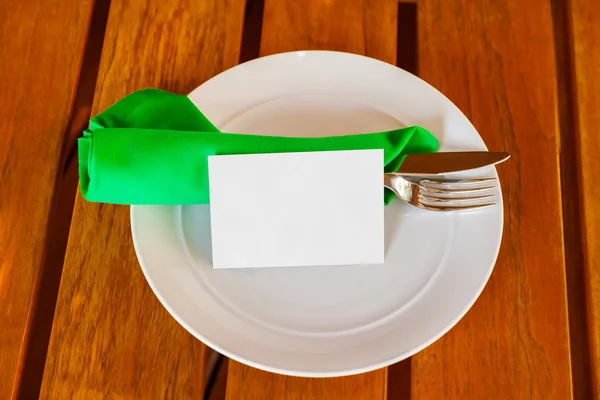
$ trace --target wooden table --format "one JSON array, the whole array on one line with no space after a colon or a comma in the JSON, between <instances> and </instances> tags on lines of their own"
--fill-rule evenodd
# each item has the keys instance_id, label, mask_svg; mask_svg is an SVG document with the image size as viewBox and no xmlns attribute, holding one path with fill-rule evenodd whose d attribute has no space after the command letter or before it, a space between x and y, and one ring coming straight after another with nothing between
<instances>
[{"instance_id":1,"label":"wooden table","mask_svg":"<svg viewBox=\"0 0 600 400\"><path fill-rule=\"evenodd\" d=\"M0 399L201 399L205 394L208 350L174 321L156 299L142 275L132 248L127 207L86 203L76 191L77 182L75 141L89 118L134 90L151 86L184 94L219 72L251 58L290 50L329 49L368 55L408 69L441 90L473 121L489 148L511 152L512 160L499 168L506 210L503 244L493 275L475 306L447 335L409 360L368 374L332 379L310 379L276 376L225 359L206 398L261 399L600 399L600 215L597 198L600 191L600 136L600 2L596 0L332 0L45 0L4 0L0 5L0 361Z\"/></svg>"}]
</instances>

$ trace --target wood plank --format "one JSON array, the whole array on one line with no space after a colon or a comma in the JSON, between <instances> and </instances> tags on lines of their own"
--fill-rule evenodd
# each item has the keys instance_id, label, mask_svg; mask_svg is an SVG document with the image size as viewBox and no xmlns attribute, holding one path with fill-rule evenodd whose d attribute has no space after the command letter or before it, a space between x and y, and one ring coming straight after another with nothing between
<instances>
[{"instance_id":1,"label":"wood plank","mask_svg":"<svg viewBox=\"0 0 600 400\"><path fill-rule=\"evenodd\" d=\"M0 398L7 399L16 397L22 380L25 354L30 350L34 310L39 301L50 301L38 298L43 268L56 261L61 265L65 245L54 254L49 248L48 232L59 241L53 243L59 248L61 239L66 243L66 231L61 233L56 224L50 225L53 199L61 192L64 162L63 149L70 119L89 23L92 1L52 0L43 2L6 0L0 4L0 81L3 85L0 94L0 305ZM43 355L47 342L35 343Z\"/></svg>"},{"instance_id":2,"label":"wood plank","mask_svg":"<svg viewBox=\"0 0 600 400\"><path fill-rule=\"evenodd\" d=\"M392 63L396 61L397 2L388 0L365 0L352 2L337 0L311 0L300 2L285 2L274 0L265 0L262 28L261 55L265 55L294 50L336 50L365 55ZM252 368L230 360L226 395L228 399L332 399L384 399L386 395L387 369L382 369L366 374L333 379L311 379L290 377L272 374Z\"/></svg>"},{"instance_id":3,"label":"wood plank","mask_svg":"<svg viewBox=\"0 0 600 400\"><path fill-rule=\"evenodd\" d=\"M395 64L396 60L397 2L393 0L361 0L355 1L333 0L308 0L300 2L291 2L271 0L265 0L261 46L261 56L282 52L300 50L336 50L365 55Z\"/></svg>"},{"instance_id":4,"label":"wood plank","mask_svg":"<svg viewBox=\"0 0 600 400\"><path fill-rule=\"evenodd\" d=\"M349 377L322 379L302 378L279 375L252 368L231 360L229 364L226 393L226 400L320 400L324 399L338 400L377 400L386 398L387 369L382 369Z\"/></svg>"},{"instance_id":5,"label":"wood plank","mask_svg":"<svg viewBox=\"0 0 600 400\"><path fill-rule=\"evenodd\" d=\"M464 319L444 337L412 359L412 396L414 400L435 398L454 399L478 398L493 399L568 399L572 396L561 207L558 155L560 149L557 122L557 94L550 3L542 0L481 2L466 0L423 0L418 2L419 58L420 76L442 91L467 114L492 150L507 150L514 157L499 169L505 204L505 226L503 243L495 270L482 295Z\"/></svg>"},{"instance_id":6,"label":"wood plank","mask_svg":"<svg viewBox=\"0 0 600 400\"><path fill-rule=\"evenodd\" d=\"M197 399L203 396L204 346L179 326L160 304L145 281L137 262L130 235L128 207L86 203L78 194L75 207L42 388L42 398L139 399L169 398ZM150 0L112 0L93 109L94 115L131 92L146 87L155 87L185 94L208 78L237 63L244 10L244 0L207 0L202 2Z\"/></svg>"},{"instance_id":7,"label":"wood plank","mask_svg":"<svg viewBox=\"0 0 600 400\"><path fill-rule=\"evenodd\" d=\"M600 82L598 78L600 66L600 3L596 0L571 0L570 19L572 30L572 40L575 105L575 134L573 138L576 142L576 157L579 162L579 180L580 184L582 221L582 241L584 257L585 281L586 287L580 288L585 290L587 298L588 325L590 341L589 346L591 350L589 357L592 373L592 395L594 399L600 399L600 211L598 207L598 189L600 185L600 161L596 156L600 151L600 143L597 132L600 125Z\"/></svg>"}]
</instances>

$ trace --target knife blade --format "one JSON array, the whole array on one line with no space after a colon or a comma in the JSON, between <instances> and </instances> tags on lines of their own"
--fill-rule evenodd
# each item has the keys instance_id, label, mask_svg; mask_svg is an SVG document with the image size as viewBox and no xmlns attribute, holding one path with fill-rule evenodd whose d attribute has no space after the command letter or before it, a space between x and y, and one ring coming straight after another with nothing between
<instances>
[{"instance_id":1,"label":"knife blade","mask_svg":"<svg viewBox=\"0 0 600 400\"><path fill-rule=\"evenodd\" d=\"M467 171L487 166L496 165L506 160L511 156L505 152L467 151L465 152L444 152L421 154L415 154L407 155L400 167L395 173L405 176L440 175L444 175Z\"/></svg>"}]
</instances>

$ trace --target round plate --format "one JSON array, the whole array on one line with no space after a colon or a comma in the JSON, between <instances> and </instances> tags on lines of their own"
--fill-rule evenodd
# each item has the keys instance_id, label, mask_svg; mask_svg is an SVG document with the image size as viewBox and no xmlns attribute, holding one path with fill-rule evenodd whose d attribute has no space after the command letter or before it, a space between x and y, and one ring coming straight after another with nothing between
<instances>
[{"instance_id":1,"label":"round plate","mask_svg":"<svg viewBox=\"0 0 600 400\"><path fill-rule=\"evenodd\" d=\"M131 222L136 251L145 276L160 301L181 325L203 342L233 359L268 371L299 376L325 377L354 374L386 366L410 356L432 343L450 329L468 310L481 292L493 269L502 236L503 214L501 192L497 190L497 206L469 212L440 213L424 211L396 200L385 209L386 260L385 265L215 270L211 266L210 219L209 206L135 206L131 208ZM442 94L420 79L387 63L352 54L320 51L304 51L264 57L235 67L211 79L192 92L189 97L218 128L225 132L299 136L323 136L382 131L412 125L424 126L441 140L440 151L463 150L485 150L484 143L468 119ZM494 167L478 172L484 176L497 176Z\"/></svg>"}]
</instances>

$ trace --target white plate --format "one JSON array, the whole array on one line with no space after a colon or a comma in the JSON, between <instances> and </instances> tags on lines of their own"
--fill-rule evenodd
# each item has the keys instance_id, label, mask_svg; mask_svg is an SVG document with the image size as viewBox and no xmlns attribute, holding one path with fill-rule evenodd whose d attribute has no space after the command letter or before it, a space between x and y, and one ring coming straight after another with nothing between
<instances>
[{"instance_id":1,"label":"white plate","mask_svg":"<svg viewBox=\"0 0 600 400\"><path fill-rule=\"evenodd\" d=\"M135 206L131 208L131 221L136 252L147 280L161 302L180 324L200 340L233 359L268 371L299 376L325 377L354 374L386 366L410 356L432 343L450 329L469 309L481 292L492 271L500 245L503 221L502 195L498 192L500 204L492 208L462 213L432 213L395 201L385 209L386 264L377 266L309 267L241 270L212 270L211 263L209 207L205 205L176 207L156 206ZM321 136L381 131L418 124L428 129L441 140L441 150L485 150L484 143L470 122L447 98L422 80L389 64L365 57L337 52L307 51L268 56L237 66L213 78L193 91L189 97L217 127L226 132L300 136ZM489 176L497 176L494 168L482 171Z\"/></svg>"}]
</instances>

